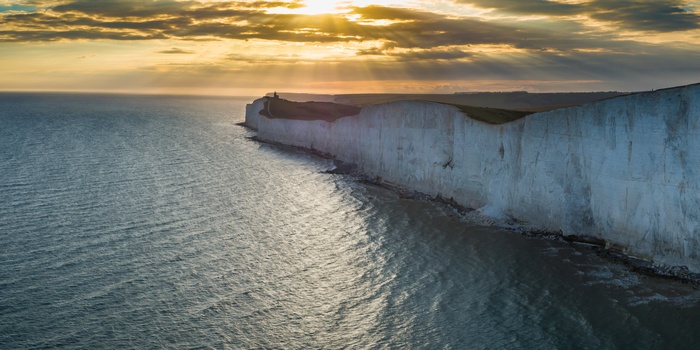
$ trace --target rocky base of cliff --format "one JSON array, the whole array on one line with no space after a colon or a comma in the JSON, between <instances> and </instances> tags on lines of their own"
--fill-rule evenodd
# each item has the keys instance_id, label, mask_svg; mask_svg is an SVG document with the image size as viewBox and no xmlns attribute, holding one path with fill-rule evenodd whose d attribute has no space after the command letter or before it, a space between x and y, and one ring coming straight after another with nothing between
<instances>
[{"instance_id":1,"label":"rocky base of cliff","mask_svg":"<svg viewBox=\"0 0 700 350\"><path fill-rule=\"evenodd\" d=\"M528 237L566 242L576 245L584 245L589 247L602 257L628 266L631 270L644 275L668 279L700 286L700 274L690 272L686 266L669 266L638 258L624 253L621 247L599 238L583 235L565 235L560 231L547 231L536 228L488 208L469 208L461 205L452 198L445 198L440 195L433 196L387 182L380 177L370 177L360 171L357 165L335 159L332 155L312 149L273 142L252 136L250 140L267 144L286 149L306 152L327 159L334 159L334 168L323 172L329 174L344 175L352 177L355 181L369 185L382 187L394 192L402 199L418 200L435 203L449 207L466 222L473 224L503 228Z\"/></svg>"}]
</instances>

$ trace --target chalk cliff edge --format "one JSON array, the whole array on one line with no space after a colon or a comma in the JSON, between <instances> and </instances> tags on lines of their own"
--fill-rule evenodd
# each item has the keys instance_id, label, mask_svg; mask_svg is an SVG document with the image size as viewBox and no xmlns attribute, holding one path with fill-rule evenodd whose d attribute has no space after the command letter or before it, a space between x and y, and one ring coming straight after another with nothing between
<instances>
[{"instance_id":1,"label":"chalk cliff edge","mask_svg":"<svg viewBox=\"0 0 700 350\"><path fill-rule=\"evenodd\" d=\"M456 107L426 101L400 101L364 107L358 115L345 117L333 121L268 118L259 113L264 108L265 97L247 105L245 125L257 130L260 139L319 151L355 165L366 175L380 178L385 182L434 196L439 195L471 208L480 209L485 213L513 218L533 228L602 240L627 254L668 266L684 266L692 273L700 273L700 83L681 87L632 94L577 106L533 114L513 122L499 125L486 124L468 117Z\"/></svg>"}]
</instances>

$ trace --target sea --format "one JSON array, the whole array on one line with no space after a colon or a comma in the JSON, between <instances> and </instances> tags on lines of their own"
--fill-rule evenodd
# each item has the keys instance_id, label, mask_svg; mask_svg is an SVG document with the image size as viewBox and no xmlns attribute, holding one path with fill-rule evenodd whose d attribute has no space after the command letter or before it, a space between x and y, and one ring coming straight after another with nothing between
<instances>
[{"instance_id":1,"label":"sea","mask_svg":"<svg viewBox=\"0 0 700 350\"><path fill-rule=\"evenodd\" d=\"M329 173L334 161L301 151L252 141L255 132L242 126L245 107L254 97L210 97L18 93L0 93L0 349L697 349L700 345L700 292L697 284L641 274L592 246L524 235L511 229L484 225L439 203L403 197L394 192L347 175Z\"/></svg>"}]
</instances>

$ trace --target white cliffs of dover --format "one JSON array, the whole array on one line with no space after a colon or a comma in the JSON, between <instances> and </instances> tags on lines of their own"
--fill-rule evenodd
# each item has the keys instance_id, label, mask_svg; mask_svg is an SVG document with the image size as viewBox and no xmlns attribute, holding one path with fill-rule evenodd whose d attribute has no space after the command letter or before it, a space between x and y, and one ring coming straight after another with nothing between
<instances>
[{"instance_id":1,"label":"white cliffs of dover","mask_svg":"<svg viewBox=\"0 0 700 350\"><path fill-rule=\"evenodd\" d=\"M431 102L415 101L392 102L363 108L359 115L344 117L333 122L272 119L259 114L265 99L258 99L247 107L246 124L256 129L260 139L319 151L333 155L336 159L355 164L366 176L379 177L386 182L430 195L453 199L460 204L493 216L503 215L527 223L528 227L603 240L627 254L655 262L663 266L685 266L693 273L700 273L700 84L628 95L577 106L533 114L513 122L499 125L486 124L467 117L455 107Z\"/></svg>"}]
</instances>

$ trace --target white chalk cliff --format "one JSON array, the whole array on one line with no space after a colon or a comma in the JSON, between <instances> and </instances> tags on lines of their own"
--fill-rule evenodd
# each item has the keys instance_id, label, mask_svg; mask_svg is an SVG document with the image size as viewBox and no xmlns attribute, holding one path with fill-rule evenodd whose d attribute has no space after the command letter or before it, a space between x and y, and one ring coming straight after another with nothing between
<instances>
[{"instance_id":1,"label":"white chalk cliff","mask_svg":"<svg viewBox=\"0 0 700 350\"><path fill-rule=\"evenodd\" d=\"M700 84L683 87L633 94L578 106L537 113L507 124L492 125L473 120L454 107L431 102L401 101L363 108L359 115L341 118L333 122L268 118L259 114L265 104L262 98L247 106L246 124L257 129L261 139L325 152L340 160L356 164L366 175L381 177L383 181L434 196L439 194L467 207L478 208L491 215L505 215L544 230L601 239L629 254L669 266L687 266L691 272L700 273Z\"/></svg>"}]
</instances>

